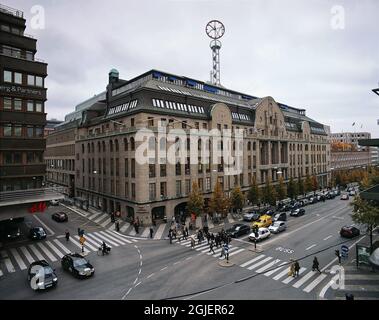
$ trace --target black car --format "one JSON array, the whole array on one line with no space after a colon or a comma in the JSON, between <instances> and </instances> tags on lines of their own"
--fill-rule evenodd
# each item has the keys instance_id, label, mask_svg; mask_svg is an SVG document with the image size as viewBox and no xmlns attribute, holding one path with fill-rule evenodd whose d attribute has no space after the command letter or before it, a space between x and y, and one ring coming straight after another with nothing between
<instances>
[{"instance_id":1,"label":"black car","mask_svg":"<svg viewBox=\"0 0 379 320\"><path fill-rule=\"evenodd\" d=\"M84 278L93 276L95 271L93 266L81 255L77 253L71 253L66 255L62 258L61 263L63 270L68 271L78 278Z\"/></svg>"},{"instance_id":2,"label":"black car","mask_svg":"<svg viewBox=\"0 0 379 320\"><path fill-rule=\"evenodd\" d=\"M292 216L298 217L301 216L305 214L305 210L302 208L297 208L299 209L292 210L290 214Z\"/></svg>"},{"instance_id":3,"label":"black car","mask_svg":"<svg viewBox=\"0 0 379 320\"><path fill-rule=\"evenodd\" d=\"M276 212L275 210L269 209L271 210L267 210L264 214L265 215L273 216Z\"/></svg>"},{"instance_id":4,"label":"black car","mask_svg":"<svg viewBox=\"0 0 379 320\"><path fill-rule=\"evenodd\" d=\"M64 222L68 221L68 217L66 213L64 212L57 212L53 214L52 215L52 219L58 222Z\"/></svg>"},{"instance_id":5,"label":"black car","mask_svg":"<svg viewBox=\"0 0 379 320\"><path fill-rule=\"evenodd\" d=\"M232 237L236 238L242 235L249 234L251 230L250 227L250 226L243 224L235 224L230 228L226 230L226 233Z\"/></svg>"},{"instance_id":6,"label":"black car","mask_svg":"<svg viewBox=\"0 0 379 320\"><path fill-rule=\"evenodd\" d=\"M58 284L58 279L54 269L44 260L39 260L41 261L36 261L30 264L27 275L27 279L30 285L33 290L42 290L46 289L50 287L54 287ZM41 276L37 276L38 273Z\"/></svg>"},{"instance_id":7,"label":"black car","mask_svg":"<svg viewBox=\"0 0 379 320\"><path fill-rule=\"evenodd\" d=\"M30 229L29 234L29 238L35 240L41 240L46 238L47 236L47 234L45 230L41 227L34 227Z\"/></svg>"},{"instance_id":8,"label":"black car","mask_svg":"<svg viewBox=\"0 0 379 320\"><path fill-rule=\"evenodd\" d=\"M340 236L343 237L348 238L352 238L360 235L360 230L357 228L353 226L345 226L341 228L340 232Z\"/></svg>"},{"instance_id":9,"label":"black car","mask_svg":"<svg viewBox=\"0 0 379 320\"><path fill-rule=\"evenodd\" d=\"M11 222L4 222L0 224L0 239L5 240L11 240L19 238L21 236L21 232L19 227L17 223Z\"/></svg>"},{"instance_id":10,"label":"black car","mask_svg":"<svg viewBox=\"0 0 379 320\"><path fill-rule=\"evenodd\" d=\"M243 215L243 220L245 221L252 222L250 221L255 221L259 220L260 216L260 214L255 212L248 212Z\"/></svg>"},{"instance_id":11,"label":"black car","mask_svg":"<svg viewBox=\"0 0 379 320\"><path fill-rule=\"evenodd\" d=\"M287 221L287 216L286 212L281 212L276 214L275 214L273 218L273 221Z\"/></svg>"}]
</instances>

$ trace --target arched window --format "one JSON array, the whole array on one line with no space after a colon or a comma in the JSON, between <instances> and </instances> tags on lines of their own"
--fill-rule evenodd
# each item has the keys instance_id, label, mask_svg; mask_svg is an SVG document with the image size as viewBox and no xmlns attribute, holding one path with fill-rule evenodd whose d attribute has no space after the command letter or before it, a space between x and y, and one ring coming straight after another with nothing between
<instances>
[{"instance_id":1,"label":"arched window","mask_svg":"<svg viewBox=\"0 0 379 320\"><path fill-rule=\"evenodd\" d=\"M247 150L250 151L251 149L251 142L249 141L247 145Z\"/></svg>"},{"instance_id":2,"label":"arched window","mask_svg":"<svg viewBox=\"0 0 379 320\"><path fill-rule=\"evenodd\" d=\"M124 138L124 151L128 151L128 139L126 138Z\"/></svg>"},{"instance_id":3,"label":"arched window","mask_svg":"<svg viewBox=\"0 0 379 320\"><path fill-rule=\"evenodd\" d=\"M155 137L150 137L148 141L149 150L152 151L156 150L155 149L156 140Z\"/></svg>"},{"instance_id":4,"label":"arched window","mask_svg":"<svg viewBox=\"0 0 379 320\"><path fill-rule=\"evenodd\" d=\"M131 137L130 142L131 151L135 151L135 141L133 137Z\"/></svg>"}]
</instances>

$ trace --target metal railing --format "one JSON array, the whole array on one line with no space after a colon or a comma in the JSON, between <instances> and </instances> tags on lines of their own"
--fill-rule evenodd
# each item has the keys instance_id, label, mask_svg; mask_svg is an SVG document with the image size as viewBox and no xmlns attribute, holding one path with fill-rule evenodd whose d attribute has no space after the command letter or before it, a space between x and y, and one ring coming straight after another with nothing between
<instances>
[{"instance_id":1,"label":"metal railing","mask_svg":"<svg viewBox=\"0 0 379 320\"><path fill-rule=\"evenodd\" d=\"M10 14L17 17L22 18L23 18L23 11L18 10L4 5L2 4L0 4L0 12L7 13L5 14Z\"/></svg>"}]
</instances>

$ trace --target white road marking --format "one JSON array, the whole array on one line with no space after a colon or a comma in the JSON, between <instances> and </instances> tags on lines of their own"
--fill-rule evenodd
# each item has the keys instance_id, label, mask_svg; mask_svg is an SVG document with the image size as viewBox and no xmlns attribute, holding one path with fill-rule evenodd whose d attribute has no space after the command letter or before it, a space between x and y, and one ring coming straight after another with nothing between
<instances>
[{"instance_id":1,"label":"white road marking","mask_svg":"<svg viewBox=\"0 0 379 320\"><path fill-rule=\"evenodd\" d=\"M229 254L229 257L239 253L243 251L246 251L244 250L246 249L242 248Z\"/></svg>"},{"instance_id":2,"label":"white road marking","mask_svg":"<svg viewBox=\"0 0 379 320\"><path fill-rule=\"evenodd\" d=\"M79 248L81 249L79 250L82 250L82 246L76 241L74 241L70 236L70 239L69 239L71 243L72 243ZM89 252L85 247L84 248L84 252Z\"/></svg>"},{"instance_id":3,"label":"white road marking","mask_svg":"<svg viewBox=\"0 0 379 320\"><path fill-rule=\"evenodd\" d=\"M329 236L323 239L325 241L331 238L332 237L334 236L332 235Z\"/></svg>"},{"instance_id":4,"label":"white road marking","mask_svg":"<svg viewBox=\"0 0 379 320\"><path fill-rule=\"evenodd\" d=\"M105 231L105 232L111 235L116 238L126 242L130 244L134 240L130 240L124 236L112 231L108 230Z\"/></svg>"},{"instance_id":5,"label":"white road marking","mask_svg":"<svg viewBox=\"0 0 379 320\"><path fill-rule=\"evenodd\" d=\"M97 217L103 213L101 212L97 213L96 213L92 215L87 217L89 220L93 220Z\"/></svg>"},{"instance_id":6,"label":"white road marking","mask_svg":"<svg viewBox=\"0 0 379 320\"><path fill-rule=\"evenodd\" d=\"M63 254L49 241L44 242L52 249L59 258L61 258L65 255Z\"/></svg>"},{"instance_id":7,"label":"white road marking","mask_svg":"<svg viewBox=\"0 0 379 320\"><path fill-rule=\"evenodd\" d=\"M92 239L88 233L86 236L86 243L88 243L88 242L92 244L93 245L95 245L98 249L100 245L101 247L102 242L98 243L100 242L97 242L97 240Z\"/></svg>"},{"instance_id":8,"label":"white road marking","mask_svg":"<svg viewBox=\"0 0 379 320\"><path fill-rule=\"evenodd\" d=\"M233 251L237 250L239 247L232 247L234 248L230 248L228 252L229 252L229 254ZM216 254L213 255L213 257L215 257L219 256L217 252ZM220 258L220 260L225 258L225 256L223 256L218 258Z\"/></svg>"},{"instance_id":9,"label":"white road marking","mask_svg":"<svg viewBox=\"0 0 379 320\"><path fill-rule=\"evenodd\" d=\"M269 276L270 276L276 272L277 272L284 267L285 264L286 266L287 262L282 262L278 267L272 270L265 273L263 274L268 277Z\"/></svg>"},{"instance_id":10,"label":"white road marking","mask_svg":"<svg viewBox=\"0 0 379 320\"><path fill-rule=\"evenodd\" d=\"M174 263L172 264L175 265L181 263L183 261L178 261Z\"/></svg>"},{"instance_id":11,"label":"white road marking","mask_svg":"<svg viewBox=\"0 0 379 320\"><path fill-rule=\"evenodd\" d=\"M261 273L270 268L281 261L280 259L274 259L276 260L272 261L266 265L255 271L255 272L260 273Z\"/></svg>"},{"instance_id":12,"label":"white road marking","mask_svg":"<svg viewBox=\"0 0 379 320\"><path fill-rule=\"evenodd\" d=\"M293 287L298 288L302 285L317 273L315 271L311 271L308 273L299 280L293 284Z\"/></svg>"},{"instance_id":13,"label":"white road marking","mask_svg":"<svg viewBox=\"0 0 379 320\"><path fill-rule=\"evenodd\" d=\"M204 244L203 244L195 246L196 251L198 251L204 249L206 247L210 248L208 247L210 246L206 243Z\"/></svg>"},{"instance_id":14,"label":"white road marking","mask_svg":"<svg viewBox=\"0 0 379 320\"><path fill-rule=\"evenodd\" d=\"M307 251L316 246L318 245L316 244L312 244L312 245L305 249Z\"/></svg>"},{"instance_id":15,"label":"white road marking","mask_svg":"<svg viewBox=\"0 0 379 320\"><path fill-rule=\"evenodd\" d=\"M7 269L9 273L11 273L15 272L14 266L13 265L10 259L8 258L4 258L3 260L5 263ZM6 254L3 250L1 253L1 256L5 257L6 255Z\"/></svg>"},{"instance_id":16,"label":"white road marking","mask_svg":"<svg viewBox=\"0 0 379 320\"><path fill-rule=\"evenodd\" d=\"M305 288L302 290L308 293L314 289L317 285L323 281L326 276L327 278L327 275L325 274L320 274L316 279Z\"/></svg>"},{"instance_id":17,"label":"white road marking","mask_svg":"<svg viewBox=\"0 0 379 320\"><path fill-rule=\"evenodd\" d=\"M50 253L50 252L41 242L37 242L37 246L39 246L43 252L47 255L50 260L54 262L58 260Z\"/></svg>"},{"instance_id":18,"label":"white road marking","mask_svg":"<svg viewBox=\"0 0 379 320\"><path fill-rule=\"evenodd\" d=\"M72 252L68 249L61 243L56 239L54 241L64 252L68 254L69 253L70 253Z\"/></svg>"},{"instance_id":19,"label":"white road marking","mask_svg":"<svg viewBox=\"0 0 379 320\"><path fill-rule=\"evenodd\" d=\"M108 219L100 224L101 226L105 228L107 225L112 224L111 218Z\"/></svg>"},{"instance_id":20,"label":"white road marking","mask_svg":"<svg viewBox=\"0 0 379 320\"><path fill-rule=\"evenodd\" d=\"M286 284L287 284L294 280L295 279L296 279L295 277L291 276L287 277L285 280L281 281ZM299 271L299 276L307 269L303 267L301 267Z\"/></svg>"},{"instance_id":21,"label":"white road marking","mask_svg":"<svg viewBox=\"0 0 379 320\"><path fill-rule=\"evenodd\" d=\"M15 259L21 270L25 270L27 268L21 257L15 248L11 248L10 251Z\"/></svg>"},{"instance_id":22,"label":"white road marking","mask_svg":"<svg viewBox=\"0 0 379 320\"><path fill-rule=\"evenodd\" d=\"M129 228L130 224L131 223L126 222L120 229L120 232L124 232Z\"/></svg>"},{"instance_id":23,"label":"white road marking","mask_svg":"<svg viewBox=\"0 0 379 320\"><path fill-rule=\"evenodd\" d=\"M66 236L64 235L59 235L55 238L60 238L58 239L63 238Z\"/></svg>"},{"instance_id":24,"label":"white road marking","mask_svg":"<svg viewBox=\"0 0 379 320\"><path fill-rule=\"evenodd\" d=\"M32 216L38 221L49 231L51 235L53 235L56 233L51 229L43 222L35 215Z\"/></svg>"},{"instance_id":25,"label":"white road marking","mask_svg":"<svg viewBox=\"0 0 379 320\"><path fill-rule=\"evenodd\" d=\"M138 280L138 277L137 277L134 282L133 285L135 285Z\"/></svg>"},{"instance_id":26,"label":"white road marking","mask_svg":"<svg viewBox=\"0 0 379 320\"><path fill-rule=\"evenodd\" d=\"M134 242L138 242L138 240L134 239L130 240Z\"/></svg>"},{"instance_id":27,"label":"white road marking","mask_svg":"<svg viewBox=\"0 0 379 320\"><path fill-rule=\"evenodd\" d=\"M161 269L159 270L161 271L165 270L167 267L168 266L164 267Z\"/></svg>"},{"instance_id":28,"label":"white road marking","mask_svg":"<svg viewBox=\"0 0 379 320\"><path fill-rule=\"evenodd\" d=\"M273 258L271 257L266 257L266 258L258 262L253 265L252 265L247 268L248 270L252 270L261 265L267 262Z\"/></svg>"},{"instance_id":29,"label":"white road marking","mask_svg":"<svg viewBox=\"0 0 379 320\"><path fill-rule=\"evenodd\" d=\"M250 264L258 260L263 258L264 257L266 256L263 254L261 255L260 255L240 265L241 267L245 267Z\"/></svg>"},{"instance_id":30,"label":"white road marking","mask_svg":"<svg viewBox=\"0 0 379 320\"><path fill-rule=\"evenodd\" d=\"M145 228L141 236L144 237L148 237L150 233L150 228L149 227L145 227Z\"/></svg>"},{"instance_id":31,"label":"white road marking","mask_svg":"<svg viewBox=\"0 0 379 320\"><path fill-rule=\"evenodd\" d=\"M140 282L139 282L134 286L136 287L141 284L141 280Z\"/></svg>"},{"instance_id":32,"label":"white road marking","mask_svg":"<svg viewBox=\"0 0 379 320\"><path fill-rule=\"evenodd\" d=\"M159 226L154 236L154 239L160 239L165 229L166 225L167 224L163 224L159 225Z\"/></svg>"},{"instance_id":33,"label":"white road marking","mask_svg":"<svg viewBox=\"0 0 379 320\"><path fill-rule=\"evenodd\" d=\"M188 260L192 258L193 257L188 257L184 260Z\"/></svg>"},{"instance_id":34,"label":"white road marking","mask_svg":"<svg viewBox=\"0 0 379 320\"><path fill-rule=\"evenodd\" d=\"M286 268L278 274L272 279L277 280L278 280L284 276L288 274L289 270L289 268Z\"/></svg>"},{"instance_id":35,"label":"white road marking","mask_svg":"<svg viewBox=\"0 0 379 320\"><path fill-rule=\"evenodd\" d=\"M135 236L137 234L134 228L129 232L130 237L131 236Z\"/></svg>"},{"instance_id":36,"label":"white road marking","mask_svg":"<svg viewBox=\"0 0 379 320\"><path fill-rule=\"evenodd\" d=\"M31 256L29 252L26 248L26 246L25 248L24 246L20 248L24 255L28 261L29 263L33 263L35 261L33 257Z\"/></svg>"},{"instance_id":37,"label":"white road marking","mask_svg":"<svg viewBox=\"0 0 379 320\"><path fill-rule=\"evenodd\" d=\"M125 240L122 241L119 239L110 234L103 231L100 231L101 234L110 239L113 241L114 241L122 245L124 245L127 243L123 241Z\"/></svg>"},{"instance_id":38,"label":"white road marking","mask_svg":"<svg viewBox=\"0 0 379 320\"><path fill-rule=\"evenodd\" d=\"M109 215L108 214L104 214L102 215L98 218L95 220L94 221L95 223L99 223L101 221L105 219L108 219L109 217Z\"/></svg>"},{"instance_id":39,"label":"white road marking","mask_svg":"<svg viewBox=\"0 0 379 320\"><path fill-rule=\"evenodd\" d=\"M140 259L142 259L142 255L141 254L139 255Z\"/></svg>"},{"instance_id":40,"label":"white road marking","mask_svg":"<svg viewBox=\"0 0 379 320\"><path fill-rule=\"evenodd\" d=\"M104 241L108 242L117 247L119 246L119 244L113 241L101 234L97 232L95 232L95 233L91 235L98 237Z\"/></svg>"},{"instance_id":41,"label":"white road marking","mask_svg":"<svg viewBox=\"0 0 379 320\"><path fill-rule=\"evenodd\" d=\"M235 221L230 214L227 216L227 217L230 223L234 223Z\"/></svg>"},{"instance_id":42,"label":"white road marking","mask_svg":"<svg viewBox=\"0 0 379 320\"><path fill-rule=\"evenodd\" d=\"M150 274L148 277L147 275L147 279L155 275L155 273Z\"/></svg>"},{"instance_id":43,"label":"white road marking","mask_svg":"<svg viewBox=\"0 0 379 320\"><path fill-rule=\"evenodd\" d=\"M85 241L84 245L86 249L87 246L90 250L94 251L97 251L98 249L99 248L95 247L86 241ZM80 237L77 235L75 235L75 237L79 242ZM87 241L87 237L85 237L86 239Z\"/></svg>"},{"instance_id":44,"label":"white road marking","mask_svg":"<svg viewBox=\"0 0 379 320\"><path fill-rule=\"evenodd\" d=\"M142 267L143 261L141 259L140 263L140 267Z\"/></svg>"},{"instance_id":45,"label":"white road marking","mask_svg":"<svg viewBox=\"0 0 379 320\"><path fill-rule=\"evenodd\" d=\"M141 270L140 268L138 273L140 276Z\"/></svg>"},{"instance_id":46,"label":"white road marking","mask_svg":"<svg viewBox=\"0 0 379 320\"><path fill-rule=\"evenodd\" d=\"M34 254L35 254L39 261L40 260L45 260L45 259L40 253L34 245L29 245L29 247Z\"/></svg>"},{"instance_id":47,"label":"white road marking","mask_svg":"<svg viewBox=\"0 0 379 320\"><path fill-rule=\"evenodd\" d=\"M91 234L87 234L86 236L88 240L89 240L96 244L97 246L102 245L102 243L103 241L97 238L93 235Z\"/></svg>"}]
</instances>

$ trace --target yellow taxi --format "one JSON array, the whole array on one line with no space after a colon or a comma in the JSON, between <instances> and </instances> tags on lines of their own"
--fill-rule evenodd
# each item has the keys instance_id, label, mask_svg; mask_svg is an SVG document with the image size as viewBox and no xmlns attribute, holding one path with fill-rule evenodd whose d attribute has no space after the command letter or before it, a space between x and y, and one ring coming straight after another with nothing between
<instances>
[{"instance_id":1,"label":"yellow taxi","mask_svg":"<svg viewBox=\"0 0 379 320\"><path fill-rule=\"evenodd\" d=\"M256 221L252 224L252 228L256 227L257 226L259 228L267 228L271 225L273 221L272 222L272 217L268 215L263 215L258 219L260 220Z\"/></svg>"}]
</instances>

